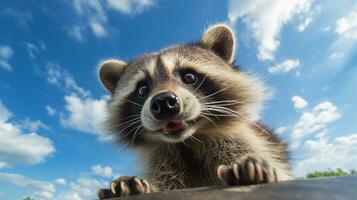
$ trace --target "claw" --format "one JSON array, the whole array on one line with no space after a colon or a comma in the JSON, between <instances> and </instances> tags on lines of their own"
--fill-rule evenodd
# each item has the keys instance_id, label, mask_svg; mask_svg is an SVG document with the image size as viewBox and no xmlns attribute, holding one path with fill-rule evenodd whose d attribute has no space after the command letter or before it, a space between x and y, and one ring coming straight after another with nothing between
<instances>
[{"instance_id":1,"label":"claw","mask_svg":"<svg viewBox=\"0 0 357 200\"><path fill-rule=\"evenodd\" d=\"M138 190L139 190L139 193L145 192L145 189L141 181L136 177L134 177L133 180L135 184L136 185Z\"/></svg>"},{"instance_id":2,"label":"claw","mask_svg":"<svg viewBox=\"0 0 357 200\"><path fill-rule=\"evenodd\" d=\"M137 194L155 192L160 190L156 187L157 186L152 185L147 181L134 176L123 176L113 181L109 184L109 189L106 189L98 190L97 195L100 199L105 199L124 196L133 195Z\"/></svg>"},{"instance_id":3,"label":"claw","mask_svg":"<svg viewBox=\"0 0 357 200\"><path fill-rule=\"evenodd\" d=\"M124 181L120 181L120 184L121 194L125 195L123 196L129 195L129 189L125 183Z\"/></svg>"},{"instance_id":4,"label":"claw","mask_svg":"<svg viewBox=\"0 0 357 200\"><path fill-rule=\"evenodd\" d=\"M256 177L255 178L259 183L263 181L263 176L262 169L260 165L256 165L255 167L256 173L255 172Z\"/></svg>"},{"instance_id":5,"label":"claw","mask_svg":"<svg viewBox=\"0 0 357 200\"><path fill-rule=\"evenodd\" d=\"M232 168L233 168L233 172L235 176L236 179L239 179L240 178L239 173L239 165L237 163L233 163Z\"/></svg>"},{"instance_id":6,"label":"claw","mask_svg":"<svg viewBox=\"0 0 357 200\"><path fill-rule=\"evenodd\" d=\"M250 161L248 161L246 165L247 170L248 174L248 180L250 181L254 180L255 174L255 169L254 164Z\"/></svg>"},{"instance_id":7,"label":"claw","mask_svg":"<svg viewBox=\"0 0 357 200\"><path fill-rule=\"evenodd\" d=\"M246 185L264 183L273 182L277 182L278 180L276 169L270 167L267 162L263 159L257 159L254 157L247 156L240 160L235 162L230 165L220 165L217 169L217 175L219 179L225 182L229 185Z\"/></svg>"},{"instance_id":8,"label":"claw","mask_svg":"<svg viewBox=\"0 0 357 200\"><path fill-rule=\"evenodd\" d=\"M224 177L226 166L224 165L219 165L217 169L218 178L223 181L224 181Z\"/></svg>"},{"instance_id":9,"label":"claw","mask_svg":"<svg viewBox=\"0 0 357 200\"><path fill-rule=\"evenodd\" d=\"M144 186L145 190L146 193L150 193L151 191L150 184L145 180L142 181L142 182Z\"/></svg>"},{"instance_id":10,"label":"claw","mask_svg":"<svg viewBox=\"0 0 357 200\"><path fill-rule=\"evenodd\" d=\"M274 168L273 172L274 176L274 182L278 182L278 178L276 170Z\"/></svg>"},{"instance_id":11,"label":"claw","mask_svg":"<svg viewBox=\"0 0 357 200\"><path fill-rule=\"evenodd\" d=\"M117 183L114 181L112 183L111 181L110 188L111 192L114 194L116 194Z\"/></svg>"}]
</instances>

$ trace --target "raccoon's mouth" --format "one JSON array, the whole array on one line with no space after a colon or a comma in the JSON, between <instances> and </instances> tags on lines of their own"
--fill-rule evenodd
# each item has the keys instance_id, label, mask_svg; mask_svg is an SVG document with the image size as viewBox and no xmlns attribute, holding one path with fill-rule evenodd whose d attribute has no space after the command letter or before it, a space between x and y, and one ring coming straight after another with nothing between
<instances>
[{"instance_id":1,"label":"raccoon's mouth","mask_svg":"<svg viewBox=\"0 0 357 200\"><path fill-rule=\"evenodd\" d=\"M167 123L166 123L163 128L165 134L173 134L178 133L186 129L187 127L187 123L184 121L171 121Z\"/></svg>"}]
</instances>

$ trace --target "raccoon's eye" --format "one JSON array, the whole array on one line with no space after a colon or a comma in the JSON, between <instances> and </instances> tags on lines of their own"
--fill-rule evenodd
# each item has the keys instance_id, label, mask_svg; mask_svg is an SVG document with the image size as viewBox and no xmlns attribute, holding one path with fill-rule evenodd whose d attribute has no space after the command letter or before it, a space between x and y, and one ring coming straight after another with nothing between
<instances>
[{"instance_id":1,"label":"raccoon's eye","mask_svg":"<svg viewBox=\"0 0 357 200\"><path fill-rule=\"evenodd\" d=\"M182 78L183 82L185 82L187 84L191 84L195 83L197 79L197 75L193 72L191 71L187 71L189 72L185 72L182 74Z\"/></svg>"},{"instance_id":2,"label":"raccoon's eye","mask_svg":"<svg viewBox=\"0 0 357 200\"><path fill-rule=\"evenodd\" d=\"M141 97L143 97L147 95L149 91L149 89L148 85L144 84L143 84L139 86L137 90L137 94Z\"/></svg>"}]
</instances>

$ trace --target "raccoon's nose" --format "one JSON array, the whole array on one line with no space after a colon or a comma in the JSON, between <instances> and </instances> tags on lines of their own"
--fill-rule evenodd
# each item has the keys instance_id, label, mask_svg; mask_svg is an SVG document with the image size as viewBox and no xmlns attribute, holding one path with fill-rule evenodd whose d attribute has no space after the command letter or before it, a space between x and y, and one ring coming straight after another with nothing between
<instances>
[{"instance_id":1,"label":"raccoon's nose","mask_svg":"<svg viewBox=\"0 0 357 200\"><path fill-rule=\"evenodd\" d=\"M172 92L161 92L163 93L156 94L152 99L150 108L153 115L156 119L161 120L163 119L172 117L178 114L180 110L180 102L178 96L177 96Z\"/></svg>"}]
</instances>

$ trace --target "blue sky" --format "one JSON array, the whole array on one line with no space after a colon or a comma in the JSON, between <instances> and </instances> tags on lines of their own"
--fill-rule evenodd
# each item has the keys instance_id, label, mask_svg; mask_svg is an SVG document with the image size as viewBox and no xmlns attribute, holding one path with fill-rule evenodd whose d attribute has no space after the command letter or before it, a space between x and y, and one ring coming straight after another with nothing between
<instances>
[{"instance_id":1,"label":"blue sky","mask_svg":"<svg viewBox=\"0 0 357 200\"><path fill-rule=\"evenodd\" d=\"M140 175L140 169L136 166L134 154L115 145L101 132L101 121L105 115L105 108L109 97L99 82L97 76L98 63L106 58L130 59L145 52L156 51L169 45L197 40L208 25L220 22L230 24L235 31L238 43L236 61L245 71L259 75L274 92L272 99L267 101L261 118L279 133L281 137L290 144L294 174L299 177L304 176L309 171L340 167L347 169L357 168L357 64L357 4L354 0L328 1L300 0L247 1L239 0L222 1L218 0L211 1L125 0L120 1L110 0L98 1L94 0L36 1L2 0L0 6L0 199L13 200L28 196L38 199L55 199L70 200L93 199L96 189L106 185L109 180L121 175Z\"/></svg>"}]
</instances>

